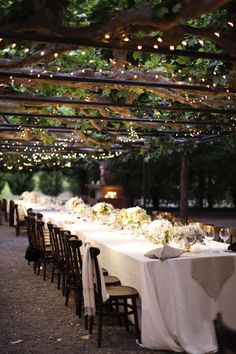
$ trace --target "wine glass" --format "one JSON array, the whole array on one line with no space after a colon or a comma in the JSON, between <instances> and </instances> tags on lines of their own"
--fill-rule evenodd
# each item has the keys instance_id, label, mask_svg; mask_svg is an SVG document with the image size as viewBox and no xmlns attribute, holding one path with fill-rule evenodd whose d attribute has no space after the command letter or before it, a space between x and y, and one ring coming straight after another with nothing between
<instances>
[{"instance_id":1,"label":"wine glass","mask_svg":"<svg viewBox=\"0 0 236 354\"><path fill-rule=\"evenodd\" d=\"M223 241L225 244L229 238L230 235L229 230L228 228L224 227L225 228L221 228L219 233L220 237Z\"/></svg>"},{"instance_id":2,"label":"wine glass","mask_svg":"<svg viewBox=\"0 0 236 354\"><path fill-rule=\"evenodd\" d=\"M185 249L188 253L190 251L191 247L196 241L196 236L194 235L188 235L186 236L185 237Z\"/></svg>"},{"instance_id":3,"label":"wine glass","mask_svg":"<svg viewBox=\"0 0 236 354\"><path fill-rule=\"evenodd\" d=\"M205 240L207 240L208 246L210 250L212 243L212 242L214 238L215 234L214 235L214 230L215 229L211 228L207 230L206 231L204 237L205 235Z\"/></svg>"}]
</instances>

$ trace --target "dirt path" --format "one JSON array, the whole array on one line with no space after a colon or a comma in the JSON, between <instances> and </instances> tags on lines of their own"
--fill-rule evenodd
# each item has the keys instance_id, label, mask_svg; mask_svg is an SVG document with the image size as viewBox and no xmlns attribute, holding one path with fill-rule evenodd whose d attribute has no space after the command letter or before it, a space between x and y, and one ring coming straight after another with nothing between
<instances>
[{"instance_id":1,"label":"dirt path","mask_svg":"<svg viewBox=\"0 0 236 354\"><path fill-rule=\"evenodd\" d=\"M16 237L14 229L2 224L0 230L0 339L0 353L5 354L80 354L97 354L101 353L106 354L132 354L137 353L148 354L155 353L159 354L163 353L168 354L169 352L152 351L147 349L140 348L135 342L135 336L133 326L131 326L130 333L125 332L124 327L119 327L116 321L104 326L103 341L102 348L98 350L96 342L97 338L96 325L95 323L94 333L90 338L84 327L84 321L75 315L74 299L72 297L68 307L64 307L64 299L59 290L57 290L55 283L51 283L49 277L49 271L46 281L43 281L42 276L38 276L33 273L32 266L28 266L24 256L28 241L26 236L22 236Z\"/></svg>"}]
</instances>

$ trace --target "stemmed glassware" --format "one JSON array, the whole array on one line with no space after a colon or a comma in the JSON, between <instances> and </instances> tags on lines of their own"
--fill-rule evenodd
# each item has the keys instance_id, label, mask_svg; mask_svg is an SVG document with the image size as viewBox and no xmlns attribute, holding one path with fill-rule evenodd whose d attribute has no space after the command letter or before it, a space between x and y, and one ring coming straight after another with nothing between
<instances>
[{"instance_id":1,"label":"stemmed glassware","mask_svg":"<svg viewBox=\"0 0 236 354\"><path fill-rule=\"evenodd\" d=\"M222 239L224 243L226 243L230 236L229 229L225 227L223 228L221 228L219 234L220 238Z\"/></svg>"},{"instance_id":2,"label":"stemmed glassware","mask_svg":"<svg viewBox=\"0 0 236 354\"><path fill-rule=\"evenodd\" d=\"M214 230L215 229L211 228L207 230L205 234L205 239L206 239L208 243L209 249L211 248L212 241L214 240L215 232L214 234Z\"/></svg>"}]
</instances>

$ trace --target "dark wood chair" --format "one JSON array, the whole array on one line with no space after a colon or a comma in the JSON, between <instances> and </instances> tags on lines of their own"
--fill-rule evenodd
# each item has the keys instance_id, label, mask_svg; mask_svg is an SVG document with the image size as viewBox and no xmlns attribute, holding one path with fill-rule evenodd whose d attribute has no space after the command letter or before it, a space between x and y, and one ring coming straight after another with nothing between
<instances>
[{"instance_id":1,"label":"dark wood chair","mask_svg":"<svg viewBox=\"0 0 236 354\"><path fill-rule=\"evenodd\" d=\"M8 222L8 217L7 204L7 200L4 198L2 201L2 211L4 216L5 222Z\"/></svg>"},{"instance_id":2,"label":"dark wood chair","mask_svg":"<svg viewBox=\"0 0 236 354\"><path fill-rule=\"evenodd\" d=\"M214 324L216 336L220 353L223 354L232 354L236 353L236 330L232 329L226 325L223 321L221 313L217 313L216 317L214 320Z\"/></svg>"},{"instance_id":3,"label":"dark wood chair","mask_svg":"<svg viewBox=\"0 0 236 354\"><path fill-rule=\"evenodd\" d=\"M78 239L78 236L65 233L64 232L63 239L64 237L65 247L66 264L67 270L67 274L65 288L65 306L68 306L68 303L71 290L74 291L75 295L76 314L81 318L82 314L83 293L82 282L82 259L80 249L82 245L82 241Z\"/></svg>"},{"instance_id":4,"label":"dark wood chair","mask_svg":"<svg viewBox=\"0 0 236 354\"><path fill-rule=\"evenodd\" d=\"M51 223L46 224L48 227L50 240L51 242L53 256L52 273L51 278L51 282L53 282L55 273L56 271L57 279L57 288L60 289L61 287L61 277L62 279L62 293L64 296L65 292L65 262L64 245L61 243L63 242L61 238L61 230L58 226Z\"/></svg>"},{"instance_id":5,"label":"dark wood chair","mask_svg":"<svg viewBox=\"0 0 236 354\"><path fill-rule=\"evenodd\" d=\"M100 249L92 247L90 249L90 254L95 266L96 282L95 288L96 302L96 309L98 317L98 347L101 347L102 337L103 317L106 315L119 317L118 318L124 317L126 330L129 331L129 321L128 316L133 315L137 339L141 343L141 338L139 326L138 322L137 305L136 301L138 297L138 292L134 288L126 286L113 286L107 287L107 292L109 295L109 299L105 302L103 302L101 280L100 271L97 257L100 253ZM89 320L89 333L92 333L93 329L93 315Z\"/></svg>"},{"instance_id":6,"label":"dark wood chair","mask_svg":"<svg viewBox=\"0 0 236 354\"><path fill-rule=\"evenodd\" d=\"M9 212L8 216L9 226L14 227L14 222L15 208L15 204L13 200L10 200L9 203Z\"/></svg>"},{"instance_id":7,"label":"dark wood chair","mask_svg":"<svg viewBox=\"0 0 236 354\"><path fill-rule=\"evenodd\" d=\"M41 252L41 255L37 265L38 271L38 276L40 273L40 269L42 264L43 266L43 278L45 281L46 277L46 273L47 265L51 264L53 263L53 259L52 248L50 242L47 237L46 238L45 231L46 231L44 226L45 224L42 220L38 219L36 221L36 226L37 242Z\"/></svg>"},{"instance_id":8,"label":"dark wood chair","mask_svg":"<svg viewBox=\"0 0 236 354\"><path fill-rule=\"evenodd\" d=\"M0 225L2 225L2 200L0 200Z\"/></svg>"},{"instance_id":9,"label":"dark wood chair","mask_svg":"<svg viewBox=\"0 0 236 354\"><path fill-rule=\"evenodd\" d=\"M16 236L19 236L21 234L22 230L26 232L28 231L27 228L27 220L25 219L25 215L23 218L23 213L20 214L19 212L19 208L18 204L14 204L14 224L16 232Z\"/></svg>"}]
</instances>

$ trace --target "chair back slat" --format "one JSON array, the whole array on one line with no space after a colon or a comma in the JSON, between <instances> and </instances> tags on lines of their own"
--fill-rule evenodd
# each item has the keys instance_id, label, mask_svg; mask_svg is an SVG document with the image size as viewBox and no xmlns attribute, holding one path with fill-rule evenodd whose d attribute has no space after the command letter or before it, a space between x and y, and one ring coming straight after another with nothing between
<instances>
[{"instance_id":1,"label":"chair back slat","mask_svg":"<svg viewBox=\"0 0 236 354\"><path fill-rule=\"evenodd\" d=\"M9 205L9 226L14 226L14 220L15 204L13 200L10 200Z\"/></svg>"},{"instance_id":2,"label":"chair back slat","mask_svg":"<svg viewBox=\"0 0 236 354\"><path fill-rule=\"evenodd\" d=\"M100 249L95 247L90 247L90 254L92 259L94 263L96 280L95 285L95 289L97 297L98 304L101 306L103 303L102 291L101 276L98 261L97 257L100 253Z\"/></svg>"}]
</instances>

